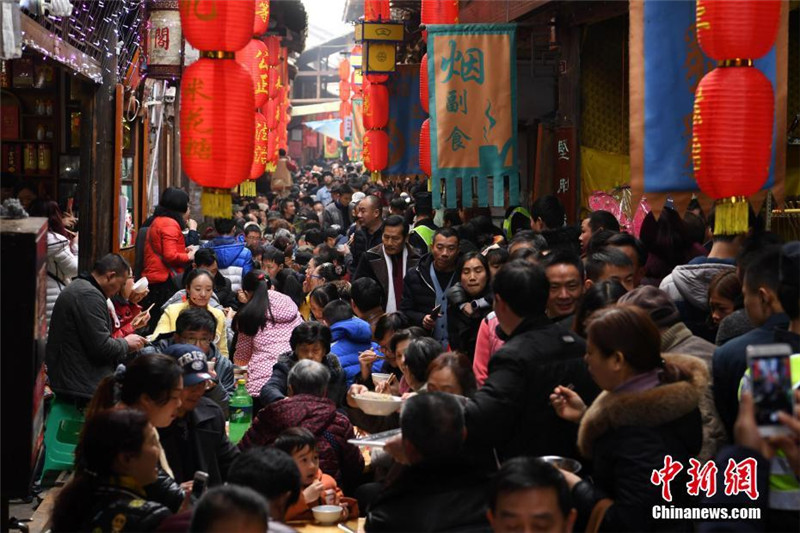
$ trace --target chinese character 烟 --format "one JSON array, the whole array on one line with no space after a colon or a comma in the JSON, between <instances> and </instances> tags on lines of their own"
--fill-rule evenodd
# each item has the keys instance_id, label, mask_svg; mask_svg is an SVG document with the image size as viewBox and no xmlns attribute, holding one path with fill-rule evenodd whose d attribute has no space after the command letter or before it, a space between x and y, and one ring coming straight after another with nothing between
<instances>
[{"instance_id":1,"label":"chinese character \u70df","mask_svg":"<svg viewBox=\"0 0 800 533\"><path fill-rule=\"evenodd\" d=\"M664 461L664 467L659 470L653 470L651 476L651 483L656 486L661 485L662 487L662 497L665 501L670 502L672 501L672 496L670 486L671 482L683 468L682 464L678 461L673 461L671 455L666 455Z\"/></svg>"},{"instance_id":2,"label":"chinese character \u70df","mask_svg":"<svg viewBox=\"0 0 800 533\"><path fill-rule=\"evenodd\" d=\"M450 135L446 140L451 142L451 148L453 151L457 151L460 149L465 149L464 139L471 140L471 137L467 136L461 129L456 126L453 130Z\"/></svg>"},{"instance_id":3,"label":"chinese character \u70df","mask_svg":"<svg viewBox=\"0 0 800 533\"><path fill-rule=\"evenodd\" d=\"M447 97L446 108L448 112L456 112L460 111L464 114L468 114L467 101L467 92L465 88L460 96L456 90L449 90Z\"/></svg>"},{"instance_id":4,"label":"chinese character \u70df","mask_svg":"<svg viewBox=\"0 0 800 533\"><path fill-rule=\"evenodd\" d=\"M718 469L713 460L701 466L700 462L694 458L690 458L690 467L687 472L691 479L687 484L687 491L690 496L698 496L701 491L705 492L707 497L712 497L716 492L716 476Z\"/></svg>"},{"instance_id":5,"label":"chinese character \u70df","mask_svg":"<svg viewBox=\"0 0 800 533\"><path fill-rule=\"evenodd\" d=\"M730 458L727 466L724 472L725 490L725 495L731 496L743 492L752 500L757 500L759 496L756 479L757 464L755 458L748 458L737 463L734 459Z\"/></svg>"},{"instance_id":6,"label":"chinese character \u70df","mask_svg":"<svg viewBox=\"0 0 800 533\"><path fill-rule=\"evenodd\" d=\"M569 150L568 146L567 141L562 139L558 141L557 147L559 160L569 160Z\"/></svg>"},{"instance_id":7,"label":"chinese character \u70df","mask_svg":"<svg viewBox=\"0 0 800 533\"><path fill-rule=\"evenodd\" d=\"M443 82L449 81L453 75L460 76L463 81L473 80L480 84L484 82L484 65L483 52L476 48L471 48L466 51L466 55L457 49L455 40L450 40L448 44L449 46L449 57L443 57L441 63L441 69L448 72Z\"/></svg>"}]
</instances>

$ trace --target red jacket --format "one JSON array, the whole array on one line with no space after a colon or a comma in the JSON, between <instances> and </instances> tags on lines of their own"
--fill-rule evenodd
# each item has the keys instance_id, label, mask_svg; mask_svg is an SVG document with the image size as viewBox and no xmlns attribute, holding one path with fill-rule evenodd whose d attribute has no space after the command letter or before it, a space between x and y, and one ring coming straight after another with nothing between
<instances>
[{"instance_id":1,"label":"red jacket","mask_svg":"<svg viewBox=\"0 0 800 533\"><path fill-rule=\"evenodd\" d=\"M185 265L190 261L186 249L185 240L179 224L171 218L166 216L160 216L155 218L149 227L145 242L144 255L144 267L142 271L142 276L147 277L150 283L161 283L169 280L170 272L164 262L177 273L182 273Z\"/></svg>"},{"instance_id":2,"label":"red jacket","mask_svg":"<svg viewBox=\"0 0 800 533\"><path fill-rule=\"evenodd\" d=\"M365 461L358 448L346 441L354 437L354 429L347 417L336 409L335 405L331 400L310 395L300 394L269 404L260 410L250 429L246 432L239 445L242 450L255 446L267 446L272 444L283 430L294 427L304 427L311 431L317 439L317 449L320 460L320 470L334 478L340 486L343 480L353 480L358 478L363 471Z\"/></svg>"}]
</instances>

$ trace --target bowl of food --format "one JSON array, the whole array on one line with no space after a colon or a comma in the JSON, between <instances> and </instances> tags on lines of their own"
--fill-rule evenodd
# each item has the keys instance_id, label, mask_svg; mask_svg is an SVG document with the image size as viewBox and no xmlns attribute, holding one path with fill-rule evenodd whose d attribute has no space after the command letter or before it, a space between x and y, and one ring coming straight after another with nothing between
<instances>
[{"instance_id":1,"label":"bowl of food","mask_svg":"<svg viewBox=\"0 0 800 533\"><path fill-rule=\"evenodd\" d=\"M402 404L401 398L387 394L382 394L370 391L367 391L354 396L355 402L362 411L367 414L377 416L387 416L399 410Z\"/></svg>"},{"instance_id":2,"label":"bowl of food","mask_svg":"<svg viewBox=\"0 0 800 533\"><path fill-rule=\"evenodd\" d=\"M581 470L582 466L577 460L554 455L538 457L543 461L548 463L560 469L576 474Z\"/></svg>"},{"instance_id":3,"label":"bowl of food","mask_svg":"<svg viewBox=\"0 0 800 533\"><path fill-rule=\"evenodd\" d=\"M388 380L392 374L386 373L379 373L373 372L371 375L373 383L376 387L380 384Z\"/></svg>"},{"instance_id":4,"label":"bowl of food","mask_svg":"<svg viewBox=\"0 0 800 533\"><path fill-rule=\"evenodd\" d=\"M142 277L135 282L132 288L133 292L137 293L141 293L148 289L149 285L149 281L146 277Z\"/></svg>"},{"instance_id":5,"label":"bowl of food","mask_svg":"<svg viewBox=\"0 0 800 533\"><path fill-rule=\"evenodd\" d=\"M336 523L341 518L343 509L340 505L321 505L320 506L316 506L311 509L314 517L320 524L329 525Z\"/></svg>"}]
</instances>

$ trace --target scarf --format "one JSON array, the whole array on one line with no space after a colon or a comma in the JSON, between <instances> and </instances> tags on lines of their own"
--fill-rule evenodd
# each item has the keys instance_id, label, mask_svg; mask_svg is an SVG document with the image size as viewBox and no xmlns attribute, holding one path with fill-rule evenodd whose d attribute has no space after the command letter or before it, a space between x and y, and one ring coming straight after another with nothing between
<instances>
[{"instance_id":1,"label":"scarf","mask_svg":"<svg viewBox=\"0 0 800 533\"><path fill-rule=\"evenodd\" d=\"M439 305L441 310L439 317L436 321L433 331L433 337L441 343L443 348L447 349L449 341L447 327L447 310L448 304L446 294L446 290L452 286L455 275L455 270L451 275L446 287L442 288L439 283L434 267L433 260L430 265L429 271L435 291L435 297L436 305Z\"/></svg>"},{"instance_id":2,"label":"scarf","mask_svg":"<svg viewBox=\"0 0 800 533\"><path fill-rule=\"evenodd\" d=\"M402 282L401 280L399 291L396 291L394 276L394 270L392 258L388 256L383 245L381 248L387 266L388 278L388 294L386 306L386 313L396 312L399 307L400 298L402 297ZM408 251L404 246L402 254L402 268L403 274L407 269L407 259Z\"/></svg>"}]
</instances>

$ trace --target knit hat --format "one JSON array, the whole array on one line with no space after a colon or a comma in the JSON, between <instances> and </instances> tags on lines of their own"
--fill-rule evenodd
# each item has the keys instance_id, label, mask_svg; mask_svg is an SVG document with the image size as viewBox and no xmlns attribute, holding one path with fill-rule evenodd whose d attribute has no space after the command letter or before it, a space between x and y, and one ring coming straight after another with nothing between
<instances>
[{"instance_id":1,"label":"knit hat","mask_svg":"<svg viewBox=\"0 0 800 533\"><path fill-rule=\"evenodd\" d=\"M624 295L618 300L618 304L629 304L634 305L648 312L651 318L660 329L669 328L680 321L680 313L671 298L663 291L653 286L641 286Z\"/></svg>"}]
</instances>

